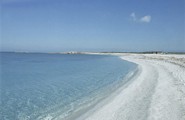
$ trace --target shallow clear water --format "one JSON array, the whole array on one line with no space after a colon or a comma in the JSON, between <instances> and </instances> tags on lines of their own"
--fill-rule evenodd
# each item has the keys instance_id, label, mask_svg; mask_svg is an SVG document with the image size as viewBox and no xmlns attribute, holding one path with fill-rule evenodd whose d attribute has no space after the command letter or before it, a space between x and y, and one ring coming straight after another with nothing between
<instances>
[{"instance_id":1,"label":"shallow clear water","mask_svg":"<svg viewBox=\"0 0 185 120\"><path fill-rule=\"evenodd\" d=\"M110 90L111 86L123 82L125 77L128 73L136 68L135 64L122 60L118 57L114 56L96 55L74 55L52 54L36 54L26 53L28 54L20 53L0 53L1 57L1 63L0 65L1 69L0 73L1 79L1 98L0 120L24 120L51 119L63 118L83 109L84 108L93 104L105 96L106 91Z\"/></svg>"}]
</instances>

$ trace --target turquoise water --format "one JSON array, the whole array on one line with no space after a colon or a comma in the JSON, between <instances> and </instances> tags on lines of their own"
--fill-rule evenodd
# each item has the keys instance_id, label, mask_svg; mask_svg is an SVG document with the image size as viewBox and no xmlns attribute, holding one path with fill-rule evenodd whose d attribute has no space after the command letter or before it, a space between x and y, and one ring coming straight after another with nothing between
<instances>
[{"instance_id":1,"label":"turquoise water","mask_svg":"<svg viewBox=\"0 0 185 120\"><path fill-rule=\"evenodd\" d=\"M135 64L122 60L118 57L114 56L98 55L67 55L59 54L19 53L0 53L1 57L1 63L0 65L1 69L0 73L1 77L1 98L0 120L26 120L55 119L65 119L65 117L70 117L76 113L80 114L84 109L86 109L100 100L116 86L116 84L124 83L124 78L128 73L136 68Z\"/></svg>"}]
</instances>

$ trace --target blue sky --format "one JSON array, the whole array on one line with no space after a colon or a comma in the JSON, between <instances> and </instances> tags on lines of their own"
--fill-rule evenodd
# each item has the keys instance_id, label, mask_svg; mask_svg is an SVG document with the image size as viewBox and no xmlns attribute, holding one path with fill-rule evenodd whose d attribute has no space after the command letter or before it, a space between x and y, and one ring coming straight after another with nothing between
<instances>
[{"instance_id":1,"label":"blue sky","mask_svg":"<svg viewBox=\"0 0 185 120\"><path fill-rule=\"evenodd\" d=\"M1 43L0 41L2 51L22 51L45 52L76 51L148 51L152 50L169 51L185 51L185 0L3 0L1 3Z\"/></svg>"}]
</instances>

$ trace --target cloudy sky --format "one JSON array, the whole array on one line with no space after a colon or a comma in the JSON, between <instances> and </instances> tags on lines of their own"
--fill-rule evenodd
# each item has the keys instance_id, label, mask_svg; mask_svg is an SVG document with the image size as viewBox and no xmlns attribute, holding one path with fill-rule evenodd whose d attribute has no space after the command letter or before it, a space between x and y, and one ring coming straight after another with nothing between
<instances>
[{"instance_id":1,"label":"cloudy sky","mask_svg":"<svg viewBox=\"0 0 185 120\"><path fill-rule=\"evenodd\" d=\"M184 0L3 0L1 3L1 43L0 41L1 51L23 51L46 52L75 51L149 51L153 50L166 51L185 51L185 5Z\"/></svg>"}]
</instances>

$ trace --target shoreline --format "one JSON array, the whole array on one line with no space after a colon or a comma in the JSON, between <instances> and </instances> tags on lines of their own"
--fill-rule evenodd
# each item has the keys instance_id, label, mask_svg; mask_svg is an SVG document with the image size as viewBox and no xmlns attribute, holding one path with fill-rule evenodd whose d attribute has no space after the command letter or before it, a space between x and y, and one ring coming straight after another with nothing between
<instances>
[{"instance_id":1,"label":"shoreline","mask_svg":"<svg viewBox=\"0 0 185 120\"><path fill-rule=\"evenodd\" d=\"M102 94L97 96L96 97L100 96L99 97L103 95L104 96L97 100L96 99L98 98L94 99L96 102L92 104L88 103L87 103L82 106L81 106L80 110L75 112L69 116L64 118L66 119L64 120L84 120L95 111L108 103L118 94L132 82L132 79L139 75L140 70L139 69L137 65L135 65L135 68L127 73L126 76L125 75L122 79L124 80L119 81L108 86L102 89L100 93ZM121 58L119 59L123 59L119 56L117 56ZM129 62L131 61L123 60ZM136 63L131 63L134 64ZM56 119L58 120L58 118Z\"/></svg>"},{"instance_id":2,"label":"shoreline","mask_svg":"<svg viewBox=\"0 0 185 120\"><path fill-rule=\"evenodd\" d=\"M98 108L86 116L81 120L121 120L125 119L136 120L141 120L145 119L150 120L161 119L176 120L181 120L185 119L185 78L184 73L185 75L185 69L184 65L185 61L185 56L183 55L177 56L179 55L171 55L167 54L163 55L159 54L123 54L119 53L117 54L111 54L113 55L117 55L122 57L122 59L135 63L141 68L140 72L138 76L133 78L132 82L125 88L121 90L119 94L117 94L102 106Z\"/></svg>"},{"instance_id":3,"label":"shoreline","mask_svg":"<svg viewBox=\"0 0 185 120\"><path fill-rule=\"evenodd\" d=\"M133 71L131 71L123 78L124 82L122 81L120 85L115 85L119 83L114 83L114 85L113 86L117 88L113 88L115 89L108 91L110 92L105 94L108 94L97 102L99 103L93 104L95 105L91 108L87 109L87 111L83 114L76 115L79 117L75 118L73 116L73 119L66 119L69 120L86 120L88 116L89 116L97 110L104 106L113 100L117 95L121 93L122 90L129 86L129 84L131 84L134 79L135 78L140 74L140 70L138 69L141 69L137 66ZM107 89L106 87L105 89Z\"/></svg>"}]
</instances>

